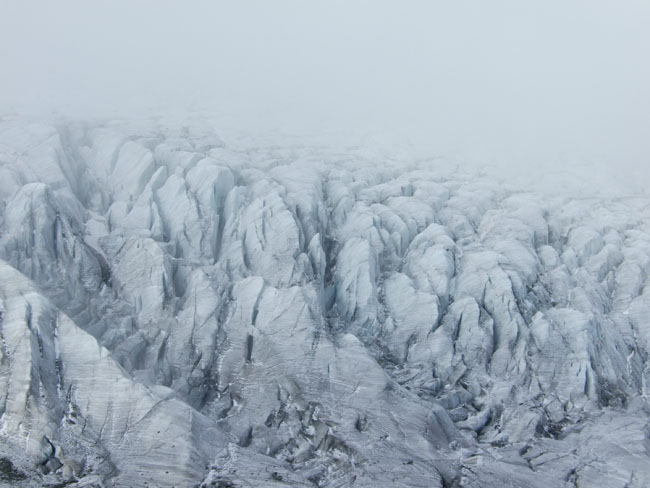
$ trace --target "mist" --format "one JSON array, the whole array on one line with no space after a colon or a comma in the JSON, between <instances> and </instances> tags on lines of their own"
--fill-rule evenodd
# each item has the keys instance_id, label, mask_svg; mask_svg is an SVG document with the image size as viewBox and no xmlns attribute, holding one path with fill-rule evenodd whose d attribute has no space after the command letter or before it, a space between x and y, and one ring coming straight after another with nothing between
<instances>
[{"instance_id":1,"label":"mist","mask_svg":"<svg viewBox=\"0 0 650 488\"><path fill-rule=\"evenodd\" d=\"M513 168L567 167L608 168L642 186L647 185L650 148L650 3L644 0L519 2L514 0L408 1L236 1L11 1L0 4L0 114L32 115L54 113L70 117L144 117L171 114L180 119L197 113L213 118L219 127L254 134L327 135L340 141L406 145L433 156Z\"/></svg>"},{"instance_id":2,"label":"mist","mask_svg":"<svg viewBox=\"0 0 650 488\"><path fill-rule=\"evenodd\" d=\"M0 487L371 487L650 487L650 0L0 0Z\"/></svg>"}]
</instances>

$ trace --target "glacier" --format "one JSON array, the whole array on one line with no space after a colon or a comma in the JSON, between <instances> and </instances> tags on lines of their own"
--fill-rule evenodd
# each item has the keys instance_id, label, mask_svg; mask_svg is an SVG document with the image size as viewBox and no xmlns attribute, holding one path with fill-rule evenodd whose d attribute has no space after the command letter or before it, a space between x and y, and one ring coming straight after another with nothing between
<instances>
[{"instance_id":1,"label":"glacier","mask_svg":"<svg viewBox=\"0 0 650 488\"><path fill-rule=\"evenodd\" d=\"M160 123L29 121L6 117L0 120L0 480L4 486L135 487L283 487L650 487L650 407L647 386L650 375L650 198L643 195L580 195L521 187L437 161L382 159L358 147L344 150L293 141L244 144L227 140L209 126L170 127Z\"/></svg>"}]
</instances>

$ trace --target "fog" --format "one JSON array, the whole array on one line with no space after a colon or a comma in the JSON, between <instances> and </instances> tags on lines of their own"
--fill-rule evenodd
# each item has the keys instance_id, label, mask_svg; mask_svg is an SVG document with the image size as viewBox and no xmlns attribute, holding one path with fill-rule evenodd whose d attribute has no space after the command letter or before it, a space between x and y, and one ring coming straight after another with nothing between
<instances>
[{"instance_id":1,"label":"fog","mask_svg":"<svg viewBox=\"0 0 650 488\"><path fill-rule=\"evenodd\" d=\"M139 117L151 115L203 113L219 121L219 126L253 133L328 134L342 139L411 145L436 156L518 167L573 166L621 168L636 182L646 183L650 156L650 3L646 0L553 0L525 2L519 0L401 1L358 0L318 2L301 0L251 1L102 1L74 0L55 1L3 0L0 4L0 113L31 115L55 112L72 117Z\"/></svg>"}]
</instances>

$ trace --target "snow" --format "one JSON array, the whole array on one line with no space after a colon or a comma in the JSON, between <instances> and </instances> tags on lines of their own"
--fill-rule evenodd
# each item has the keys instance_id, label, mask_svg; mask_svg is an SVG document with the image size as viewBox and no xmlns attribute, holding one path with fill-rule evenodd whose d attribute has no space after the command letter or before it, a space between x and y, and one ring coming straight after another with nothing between
<instances>
[{"instance_id":1,"label":"snow","mask_svg":"<svg viewBox=\"0 0 650 488\"><path fill-rule=\"evenodd\" d=\"M345 153L317 145L229 145L207 129L131 128L117 124L36 124L7 119L0 122L0 334L0 455L26 474L23 486L62 483L80 487L99 482L106 486L186 486L224 483L270 486L488 486L646 486L650 481L647 449L650 334L650 205L647 199L598 196L587 198L509 186L492 177L446 170L434 162L381 160L375 154L352 148Z\"/></svg>"}]
</instances>

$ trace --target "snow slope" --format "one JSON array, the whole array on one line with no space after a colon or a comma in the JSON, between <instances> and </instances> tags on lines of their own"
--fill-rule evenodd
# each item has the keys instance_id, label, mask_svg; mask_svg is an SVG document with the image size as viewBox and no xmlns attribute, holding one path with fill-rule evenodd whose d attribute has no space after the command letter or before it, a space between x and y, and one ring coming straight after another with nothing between
<instances>
[{"instance_id":1,"label":"snow slope","mask_svg":"<svg viewBox=\"0 0 650 488\"><path fill-rule=\"evenodd\" d=\"M3 118L0 127L0 482L11 486L270 486L464 486L580 486L639 487L650 485L650 431L647 386L650 375L650 201L644 197L585 197L517 188L434 162L379 159L359 149L337 151L310 144L227 145L210 127L167 128L159 124L136 128L117 123L37 123Z\"/></svg>"}]
</instances>

